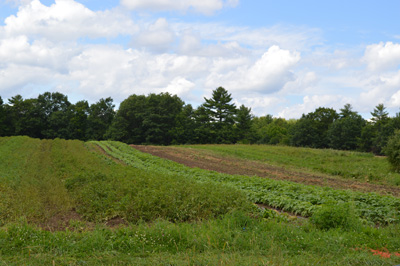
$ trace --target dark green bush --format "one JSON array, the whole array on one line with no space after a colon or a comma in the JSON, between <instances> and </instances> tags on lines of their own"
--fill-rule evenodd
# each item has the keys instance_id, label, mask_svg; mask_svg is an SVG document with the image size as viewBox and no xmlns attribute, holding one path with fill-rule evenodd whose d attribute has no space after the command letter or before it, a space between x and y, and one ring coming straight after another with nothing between
<instances>
[{"instance_id":1,"label":"dark green bush","mask_svg":"<svg viewBox=\"0 0 400 266\"><path fill-rule=\"evenodd\" d=\"M389 138L387 145L384 150L384 151L387 156L388 160L392 167L393 171L398 172L400 172L400 130L397 130L392 137Z\"/></svg>"}]
</instances>

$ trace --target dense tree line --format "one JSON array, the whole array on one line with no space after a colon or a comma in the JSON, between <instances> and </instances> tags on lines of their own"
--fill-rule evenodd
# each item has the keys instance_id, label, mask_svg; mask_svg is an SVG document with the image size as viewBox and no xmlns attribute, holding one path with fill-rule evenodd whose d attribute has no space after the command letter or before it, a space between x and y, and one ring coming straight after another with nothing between
<instances>
[{"instance_id":1,"label":"dense tree line","mask_svg":"<svg viewBox=\"0 0 400 266\"><path fill-rule=\"evenodd\" d=\"M204 103L196 108L184 103L178 96L166 93L143 95L132 95L123 101L116 112L112 98L102 99L91 105L86 101L80 101L72 105L65 94L47 92L31 99L24 99L19 95L12 97L6 104L0 96L0 136L25 135L37 138L56 138L90 140L110 139L135 144L153 144L162 145L179 144L232 143L275 144L317 148L329 148L345 150L357 150L384 154L390 137L400 133L400 114L390 118L383 103L376 106L371 113L371 120L365 120L348 103L338 112L331 108L320 107L296 120L288 120L281 118L275 118L270 115L255 117L251 114L251 109L243 105L238 108L232 101L232 95L225 89L220 87L214 90L210 98L204 98Z\"/></svg>"}]
</instances>

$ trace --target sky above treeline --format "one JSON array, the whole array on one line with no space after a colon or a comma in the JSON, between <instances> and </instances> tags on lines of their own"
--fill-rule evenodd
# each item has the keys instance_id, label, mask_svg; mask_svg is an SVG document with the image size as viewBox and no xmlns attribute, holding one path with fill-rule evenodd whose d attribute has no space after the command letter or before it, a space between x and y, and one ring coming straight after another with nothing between
<instances>
[{"instance_id":1,"label":"sky above treeline","mask_svg":"<svg viewBox=\"0 0 400 266\"><path fill-rule=\"evenodd\" d=\"M210 98L212 91L221 85L230 92L236 104L250 107L256 116L271 114L276 117L299 118L304 113L312 112L318 107L329 107L338 110L348 103L367 119L376 105L383 103L393 117L400 109L400 0L345 0L326 1L316 0L283 0L279 1L261 0L57 0L0 0L0 96L5 100L20 93L25 98L31 98L47 91L65 93L71 102L85 99L92 103L106 97L112 97L117 105L130 95L167 92L174 94L196 107L204 102L204 97Z\"/></svg>"}]
</instances>

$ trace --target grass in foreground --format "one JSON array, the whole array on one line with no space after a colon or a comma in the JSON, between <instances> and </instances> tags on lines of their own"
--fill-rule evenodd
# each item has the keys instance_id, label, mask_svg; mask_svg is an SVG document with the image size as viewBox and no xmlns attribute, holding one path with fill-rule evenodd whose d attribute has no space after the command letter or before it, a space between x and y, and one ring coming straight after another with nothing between
<instances>
[{"instance_id":1,"label":"grass in foreground","mask_svg":"<svg viewBox=\"0 0 400 266\"><path fill-rule=\"evenodd\" d=\"M384 228L361 227L356 230L331 229L327 231L317 229L306 221L294 222L272 219L252 218L242 212L233 212L220 218L202 222L188 223L173 223L161 220L149 224L143 223L113 230L99 227L92 231L80 231L51 232L39 230L25 224L10 225L0 231L0 260L4 265L43 264L70 265L94 265L98 264L139 265L255 265L394 265L400 263L400 258L396 255L400 248L399 227L395 226ZM386 257L374 255L371 250L384 250Z\"/></svg>"}]
</instances>

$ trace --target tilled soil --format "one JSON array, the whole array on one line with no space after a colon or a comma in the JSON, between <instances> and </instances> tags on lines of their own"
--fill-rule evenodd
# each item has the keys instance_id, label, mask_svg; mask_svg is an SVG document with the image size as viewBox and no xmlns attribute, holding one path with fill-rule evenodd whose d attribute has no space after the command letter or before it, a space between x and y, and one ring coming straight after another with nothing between
<instances>
[{"instance_id":1,"label":"tilled soil","mask_svg":"<svg viewBox=\"0 0 400 266\"><path fill-rule=\"evenodd\" d=\"M366 192L374 192L386 195L400 196L400 188L384 185L365 183L347 179L342 179L338 177L332 177L325 175L312 174L299 171L289 170L283 167L274 166L258 161L254 161L231 157L220 156L204 150L197 150L188 148L153 146L131 145L134 149L180 163L192 168L197 167L202 169L211 170L223 173L232 174L264 177L279 180L284 180L311 185L325 186L340 189L348 189Z\"/></svg>"}]
</instances>

